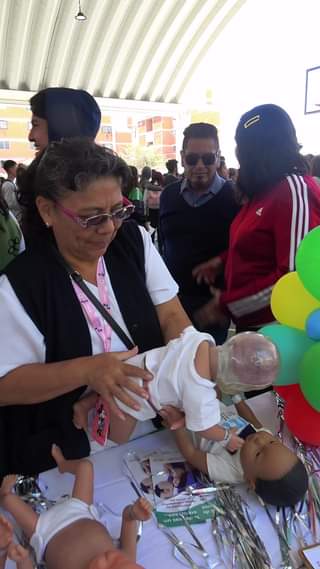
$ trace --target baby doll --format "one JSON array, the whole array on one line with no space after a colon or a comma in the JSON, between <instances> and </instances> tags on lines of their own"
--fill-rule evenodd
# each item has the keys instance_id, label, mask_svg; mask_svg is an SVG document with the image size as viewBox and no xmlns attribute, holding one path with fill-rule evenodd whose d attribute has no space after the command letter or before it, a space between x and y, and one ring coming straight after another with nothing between
<instances>
[{"instance_id":1,"label":"baby doll","mask_svg":"<svg viewBox=\"0 0 320 569\"><path fill-rule=\"evenodd\" d=\"M244 401L236 405L238 413L245 419L251 421L257 430L246 437L243 445L237 453L231 454L219 444L213 444L194 433L190 433L182 426L173 431L178 448L190 465L204 473L212 480L216 482L239 483L246 481L249 485L265 503L278 506L293 506L303 499L308 487L308 476L304 465L292 451L280 442L269 430L262 427L253 413ZM169 427L183 422L183 416L180 411L168 406L163 412L166 422ZM227 410L226 406L220 403L222 414Z\"/></svg>"},{"instance_id":2,"label":"baby doll","mask_svg":"<svg viewBox=\"0 0 320 569\"><path fill-rule=\"evenodd\" d=\"M111 567L119 569L143 569L135 563L136 553L137 522L149 519L151 515L152 506L146 499L141 498L132 505L126 507L123 512L120 542L121 550L115 553L111 538L106 529L99 521L98 513L93 504L93 466L89 460L66 460L58 446L53 445L52 454L61 473L68 472L75 475L72 498L55 505L47 511L39 515L19 497L11 492L17 477L13 475L4 478L0 491L0 505L11 514L25 534L34 550L37 562L45 561L47 569L111 569Z\"/></svg>"},{"instance_id":3,"label":"baby doll","mask_svg":"<svg viewBox=\"0 0 320 569\"><path fill-rule=\"evenodd\" d=\"M199 332L191 326L184 330L180 337L171 341L167 345L133 357L127 362L133 365L146 368L153 374L153 380L148 383L149 397L147 401L140 397L131 393L140 405L140 410L136 411L117 400L117 404L128 415L125 423L112 415L110 427L110 438L116 442L126 442L135 426L135 419L142 420L154 418L164 405L171 405L184 411L187 428L210 440L222 442L230 450L235 450L242 445L242 440L234 433L217 425L220 421L220 408L216 397L215 384L228 394L236 394L240 391L261 389L272 384L277 376L279 359L276 347L261 334L250 332L239 334L221 346L215 347L213 338L208 334ZM86 426L88 412L96 403L96 393L82 399L75 405L74 423L80 428ZM141 384L141 380L134 379Z\"/></svg>"},{"instance_id":4,"label":"baby doll","mask_svg":"<svg viewBox=\"0 0 320 569\"><path fill-rule=\"evenodd\" d=\"M15 562L17 569L33 569L34 565L30 558L28 551L23 547L19 544L14 543L13 534L13 528L10 522L6 518L5 516L0 515L0 569L5 569L6 560L9 559Z\"/></svg>"}]
</instances>

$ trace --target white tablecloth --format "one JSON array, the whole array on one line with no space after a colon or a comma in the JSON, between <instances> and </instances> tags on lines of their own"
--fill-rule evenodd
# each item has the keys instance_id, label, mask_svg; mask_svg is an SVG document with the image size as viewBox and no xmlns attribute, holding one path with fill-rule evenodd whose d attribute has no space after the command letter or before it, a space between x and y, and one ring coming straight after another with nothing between
<instances>
[{"instance_id":1,"label":"white tablecloth","mask_svg":"<svg viewBox=\"0 0 320 569\"><path fill-rule=\"evenodd\" d=\"M148 435L124 445L105 450L92 456L95 469L95 503L103 503L106 514L103 519L107 524L112 537L119 537L121 514L123 507L137 498L123 470L123 457L130 450L150 451L161 448L166 448L174 446L171 432L163 431ZM146 569L162 569L166 567L173 569L180 569L184 566L173 557L171 544L152 520L144 524L143 534L138 546L138 561ZM254 495L248 492L247 499L254 517L253 522L269 553L274 567L279 567L281 560L278 539L263 509L259 505ZM54 469L43 474L40 478L42 487L47 486L46 493L49 498L54 499L72 491L73 477L67 474L61 475ZM248 401L263 425L274 431L276 427L276 406L273 394L267 393ZM214 543L210 531L210 524L206 523L194 526L196 532L214 559L215 555ZM189 537L184 528L174 528L175 533L185 539ZM7 562L6 569L13 569L13 563ZM248 491L243 487L244 492Z\"/></svg>"}]
</instances>

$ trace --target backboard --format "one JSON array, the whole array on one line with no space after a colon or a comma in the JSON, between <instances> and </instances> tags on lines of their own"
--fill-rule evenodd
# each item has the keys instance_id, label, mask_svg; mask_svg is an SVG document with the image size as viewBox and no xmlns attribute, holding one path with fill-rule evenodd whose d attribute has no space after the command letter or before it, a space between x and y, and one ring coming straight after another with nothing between
<instances>
[{"instance_id":1,"label":"backboard","mask_svg":"<svg viewBox=\"0 0 320 569\"><path fill-rule=\"evenodd\" d=\"M305 100L305 105L304 114L320 113L320 66L306 69L306 77Z\"/></svg>"}]
</instances>

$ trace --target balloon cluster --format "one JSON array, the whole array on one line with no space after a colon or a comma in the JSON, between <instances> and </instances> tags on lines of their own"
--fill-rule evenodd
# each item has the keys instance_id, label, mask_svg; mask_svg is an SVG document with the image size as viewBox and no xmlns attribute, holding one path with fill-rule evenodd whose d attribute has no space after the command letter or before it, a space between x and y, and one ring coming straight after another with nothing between
<instances>
[{"instance_id":1,"label":"balloon cluster","mask_svg":"<svg viewBox=\"0 0 320 569\"><path fill-rule=\"evenodd\" d=\"M306 235L300 245L295 258L297 271L286 274L274 286L271 299L271 306L273 314L280 324L273 324L263 327L260 332L271 339L277 347L280 355L280 368L274 387L285 402L284 419L292 434L305 443L320 446L320 226Z\"/></svg>"}]
</instances>

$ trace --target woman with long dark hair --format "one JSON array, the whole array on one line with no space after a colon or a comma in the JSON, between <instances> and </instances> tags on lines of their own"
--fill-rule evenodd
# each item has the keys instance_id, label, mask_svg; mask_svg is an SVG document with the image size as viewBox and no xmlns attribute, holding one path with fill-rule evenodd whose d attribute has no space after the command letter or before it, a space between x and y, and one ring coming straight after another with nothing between
<instances>
[{"instance_id":1,"label":"woman with long dark hair","mask_svg":"<svg viewBox=\"0 0 320 569\"><path fill-rule=\"evenodd\" d=\"M274 320L270 305L270 300L273 286L281 276L295 269L295 254L301 241L310 230L320 224L320 198L319 189L312 177L307 175L308 166L301 154L294 126L288 114L280 107L270 104L254 107L242 116L236 130L236 151L240 166L238 185L243 206L231 225L229 247L228 251L197 267L193 274L198 281L204 280L209 283L214 283L217 274L225 263L226 290L222 293L216 291L210 307L204 317L215 321L223 311L230 313L238 331L257 329Z\"/></svg>"}]
</instances>

